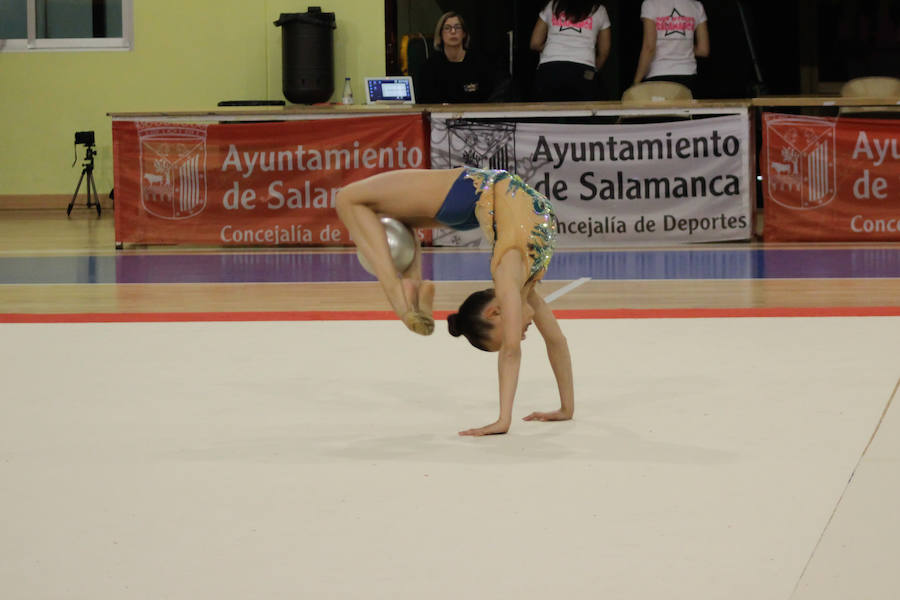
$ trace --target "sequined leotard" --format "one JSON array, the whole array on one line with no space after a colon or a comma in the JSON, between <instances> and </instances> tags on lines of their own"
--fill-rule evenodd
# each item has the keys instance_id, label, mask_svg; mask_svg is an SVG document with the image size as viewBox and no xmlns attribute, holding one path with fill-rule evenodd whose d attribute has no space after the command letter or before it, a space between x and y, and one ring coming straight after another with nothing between
<instances>
[{"instance_id":1,"label":"sequined leotard","mask_svg":"<svg viewBox=\"0 0 900 600\"><path fill-rule=\"evenodd\" d=\"M466 167L462 176L472 181L480 195L475 204L475 215L484 235L492 244L491 274L493 274L501 259L508 250L518 248L529 259L526 263L526 279L536 281L542 279L551 260L557 237L556 219L550 201L527 184L517 175L501 170L485 170Z\"/></svg>"}]
</instances>

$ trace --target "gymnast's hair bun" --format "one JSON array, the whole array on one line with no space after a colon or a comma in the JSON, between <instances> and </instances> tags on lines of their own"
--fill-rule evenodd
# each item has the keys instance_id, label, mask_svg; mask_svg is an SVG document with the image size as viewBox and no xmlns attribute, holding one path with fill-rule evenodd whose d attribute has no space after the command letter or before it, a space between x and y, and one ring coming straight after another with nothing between
<instances>
[{"instance_id":1,"label":"gymnast's hair bun","mask_svg":"<svg viewBox=\"0 0 900 600\"><path fill-rule=\"evenodd\" d=\"M448 315L447 319L449 332L453 337L459 337L462 333L459 329L459 313L453 313Z\"/></svg>"}]
</instances>

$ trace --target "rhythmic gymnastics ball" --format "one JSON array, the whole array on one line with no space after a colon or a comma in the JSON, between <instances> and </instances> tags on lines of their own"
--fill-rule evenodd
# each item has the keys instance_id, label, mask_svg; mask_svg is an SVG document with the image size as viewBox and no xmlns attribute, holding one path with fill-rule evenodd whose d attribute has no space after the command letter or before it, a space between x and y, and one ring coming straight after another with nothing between
<instances>
[{"instance_id":1,"label":"rhythmic gymnastics ball","mask_svg":"<svg viewBox=\"0 0 900 600\"><path fill-rule=\"evenodd\" d=\"M417 243L412 231L403 223L391 217L381 217L380 220L383 225L393 263L398 272L404 272L414 260ZM374 275L373 269L361 252L357 249L357 257L362 267L369 273Z\"/></svg>"}]
</instances>

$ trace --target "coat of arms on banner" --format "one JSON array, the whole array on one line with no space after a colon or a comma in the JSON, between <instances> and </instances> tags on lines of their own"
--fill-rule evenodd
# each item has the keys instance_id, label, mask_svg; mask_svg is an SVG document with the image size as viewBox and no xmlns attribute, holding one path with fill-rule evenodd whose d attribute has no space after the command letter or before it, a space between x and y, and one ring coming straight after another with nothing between
<instances>
[{"instance_id":1,"label":"coat of arms on banner","mask_svg":"<svg viewBox=\"0 0 900 600\"><path fill-rule=\"evenodd\" d=\"M138 125L141 159L140 187L142 207L149 213L160 218L173 220L184 219L196 216L204 210L207 200L206 171L206 125L191 125L187 126L151 124L147 126Z\"/></svg>"},{"instance_id":2,"label":"coat of arms on banner","mask_svg":"<svg viewBox=\"0 0 900 600\"><path fill-rule=\"evenodd\" d=\"M501 169L515 173L519 172L516 154L516 123L504 122L486 122L464 119L432 119L431 162L432 168L452 168L462 166L491 169ZM483 242L481 230L459 231L449 229L435 229L433 233L433 244L440 246L480 246Z\"/></svg>"},{"instance_id":3,"label":"coat of arms on banner","mask_svg":"<svg viewBox=\"0 0 900 600\"><path fill-rule=\"evenodd\" d=\"M439 132L432 128L432 166L436 168L450 168L462 165L479 168L499 169L516 172L515 132L516 128L515 123L488 123L466 120L446 120L446 131Z\"/></svg>"},{"instance_id":4,"label":"coat of arms on banner","mask_svg":"<svg viewBox=\"0 0 900 600\"><path fill-rule=\"evenodd\" d=\"M796 210L810 210L823 207L834 199L837 191L836 172L836 128L834 119L806 117L771 117L766 119L767 139L765 174L770 198L783 207Z\"/></svg>"}]
</instances>

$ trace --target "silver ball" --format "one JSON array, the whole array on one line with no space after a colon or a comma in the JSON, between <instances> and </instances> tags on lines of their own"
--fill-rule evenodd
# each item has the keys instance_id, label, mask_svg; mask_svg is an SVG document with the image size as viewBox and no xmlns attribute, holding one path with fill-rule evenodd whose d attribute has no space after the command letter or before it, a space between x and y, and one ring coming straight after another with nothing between
<instances>
[{"instance_id":1,"label":"silver ball","mask_svg":"<svg viewBox=\"0 0 900 600\"><path fill-rule=\"evenodd\" d=\"M402 273L411 265L414 259L417 243L411 230L401 222L390 217L381 217L380 221L384 227L392 260L397 271ZM374 271L361 252L357 250L358 259L362 267L369 273L374 275Z\"/></svg>"}]
</instances>

